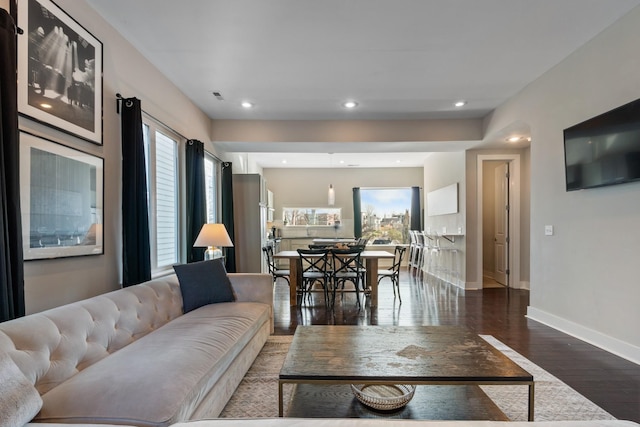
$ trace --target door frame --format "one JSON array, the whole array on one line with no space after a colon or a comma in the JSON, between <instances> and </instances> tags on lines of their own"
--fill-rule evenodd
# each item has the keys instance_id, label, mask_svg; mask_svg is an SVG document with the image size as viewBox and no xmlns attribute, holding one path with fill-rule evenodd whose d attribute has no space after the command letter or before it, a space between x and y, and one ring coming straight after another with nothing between
<instances>
[{"instance_id":1,"label":"door frame","mask_svg":"<svg viewBox=\"0 0 640 427\"><path fill-rule=\"evenodd\" d=\"M510 166L510 186L509 235L510 239L509 246L509 267L510 273L508 277L508 283L510 288L521 288L520 275L520 214L521 192L521 163L520 154L489 154L477 156L477 228L478 236L476 244L476 271L479 276L478 279L479 289L482 289L483 261L483 183L483 169L485 161L494 161L499 160L508 162Z\"/></svg>"}]
</instances>

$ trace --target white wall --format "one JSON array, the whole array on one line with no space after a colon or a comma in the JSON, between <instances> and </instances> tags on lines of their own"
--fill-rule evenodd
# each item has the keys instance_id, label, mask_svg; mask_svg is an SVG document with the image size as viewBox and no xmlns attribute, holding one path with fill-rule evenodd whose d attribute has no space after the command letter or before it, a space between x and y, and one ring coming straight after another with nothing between
<instances>
[{"instance_id":1,"label":"white wall","mask_svg":"<svg viewBox=\"0 0 640 427\"><path fill-rule=\"evenodd\" d=\"M424 221L424 229L436 233L442 233L444 227L448 233L457 233L459 228L464 235L466 227L465 217L466 207L464 202L466 193L465 182L465 156L464 152L455 152L451 153L433 153L426 158L424 168L424 195L452 184L458 184L458 213L432 216L427 215L429 207L426 196L424 210L425 214Z\"/></svg>"},{"instance_id":2,"label":"white wall","mask_svg":"<svg viewBox=\"0 0 640 427\"><path fill-rule=\"evenodd\" d=\"M19 120L21 127L73 147L82 149L105 159L104 211L105 255L35 261L25 262L25 285L26 311L30 313L100 294L120 287L121 265L121 160L120 119L116 112L116 93L121 93L125 97L135 96L142 100L142 109L189 138L197 138L208 144L211 124L209 118L196 107L147 61L84 1L72 0L58 0L57 4L103 43L104 55L104 72L103 76L104 96L103 109L104 145L100 146L79 140L24 119Z\"/></svg>"},{"instance_id":3,"label":"white wall","mask_svg":"<svg viewBox=\"0 0 640 427\"><path fill-rule=\"evenodd\" d=\"M213 120L212 140L219 141L296 143L301 142L356 142L369 143L373 142L398 143L405 141L439 141L443 147L457 146L457 142L482 140L482 119L432 119L428 120L316 120L309 121L301 120Z\"/></svg>"},{"instance_id":4,"label":"white wall","mask_svg":"<svg viewBox=\"0 0 640 427\"><path fill-rule=\"evenodd\" d=\"M462 287L465 287L466 279L466 267L465 263L467 242L466 207L466 185L465 152L453 152L451 153L433 153L426 158L424 168L424 192L425 196L424 211L424 230L431 234L443 234L444 230L448 233L463 234L465 237L455 237L453 243L441 238L438 243L443 247L456 248L456 252L453 259L443 259L452 255L446 251L442 253L441 259L434 259L433 263L446 264L440 266L454 269L459 272L455 281L448 275L435 274L436 276ZM426 195L430 192L457 183L458 185L458 213L429 216L428 211L429 207Z\"/></svg>"},{"instance_id":5,"label":"white wall","mask_svg":"<svg viewBox=\"0 0 640 427\"><path fill-rule=\"evenodd\" d=\"M640 282L638 278L637 260L640 250L640 183L636 183L572 192L565 192L563 156L563 129L640 97L640 59L637 42L640 38L640 6L629 13L494 112L486 121L486 133L492 133L517 120L525 121L531 127L531 293L529 316L640 363ZM544 236L544 225L554 225L554 236Z\"/></svg>"}]
</instances>

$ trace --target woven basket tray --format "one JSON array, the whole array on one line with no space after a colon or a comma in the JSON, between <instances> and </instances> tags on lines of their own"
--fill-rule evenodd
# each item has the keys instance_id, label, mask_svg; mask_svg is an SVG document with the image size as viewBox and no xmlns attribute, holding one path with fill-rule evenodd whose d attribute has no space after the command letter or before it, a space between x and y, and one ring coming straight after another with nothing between
<instances>
[{"instance_id":1,"label":"woven basket tray","mask_svg":"<svg viewBox=\"0 0 640 427\"><path fill-rule=\"evenodd\" d=\"M351 389L358 400L365 405L373 409L386 411L398 409L404 406L413 398L415 391L415 386L411 385L372 385L352 384Z\"/></svg>"}]
</instances>

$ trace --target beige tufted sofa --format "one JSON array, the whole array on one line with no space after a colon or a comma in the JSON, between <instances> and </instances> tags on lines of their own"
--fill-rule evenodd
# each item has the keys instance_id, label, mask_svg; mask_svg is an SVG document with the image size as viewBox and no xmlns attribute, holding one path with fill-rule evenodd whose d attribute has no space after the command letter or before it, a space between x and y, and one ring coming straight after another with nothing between
<instances>
[{"instance_id":1,"label":"beige tufted sofa","mask_svg":"<svg viewBox=\"0 0 640 427\"><path fill-rule=\"evenodd\" d=\"M0 324L0 426L23 425L31 421L48 423L109 424L144 426L165 426L182 421L218 416L273 330L273 289L271 276L266 274L228 274L236 297L235 302L206 305L186 314L182 313L182 298L176 274Z\"/></svg>"},{"instance_id":2,"label":"beige tufted sofa","mask_svg":"<svg viewBox=\"0 0 640 427\"><path fill-rule=\"evenodd\" d=\"M171 427L639 427L640 425L632 421L618 420L594 420L572 421L537 421L531 422L519 421L515 422L505 421L443 421L421 420L408 420L388 418L384 419L336 419L328 418L324 419L296 418L265 418L263 419L218 419L200 420L176 424ZM56 424L38 424L32 423L27 427L71 427L66 425ZM110 427L104 425L100 426L84 425L82 427Z\"/></svg>"},{"instance_id":3,"label":"beige tufted sofa","mask_svg":"<svg viewBox=\"0 0 640 427\"><path fill-rule=\"evenodd\" d=\"M630 421L613 420L587 421L560 421L520 422L498 421L442 421L387 419L303 419L281 418L279 419L245 419L227 420L223 419L211 420L204 420L177 424L172 427L638 427L638 424Z\"/></svg>"}]
</instances>

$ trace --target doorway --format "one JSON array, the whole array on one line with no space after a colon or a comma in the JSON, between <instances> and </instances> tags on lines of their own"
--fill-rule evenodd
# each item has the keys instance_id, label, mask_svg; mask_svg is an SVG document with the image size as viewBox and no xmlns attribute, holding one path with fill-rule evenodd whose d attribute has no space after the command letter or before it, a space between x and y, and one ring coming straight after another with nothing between
<instances>
[{"instance_id":1,"label":"doorway","mask_svg":"<svg viewBox=\"0 0 640 427\"><path fill-rule=\"evenodd\" d=\"M509 194L508 178L509 174L509 162L503 160L483 161L483 255L482 288L508 287L509 280L509 220L508 216Z\"/></svg>"},{"instance_id":2,"label":"doorway","mask_svg":"<svg viewBox=\"0 0 640 427\"><path fill-rule=\"evenodd\" d=\"M477 168L478 196L478 243L477 254L478 288L499 287L503 288L520 287L519 279L520 263L519 254L520 195L520 154L507 154L505 155L478 155Z\"/></svg>"}]
</instances>

